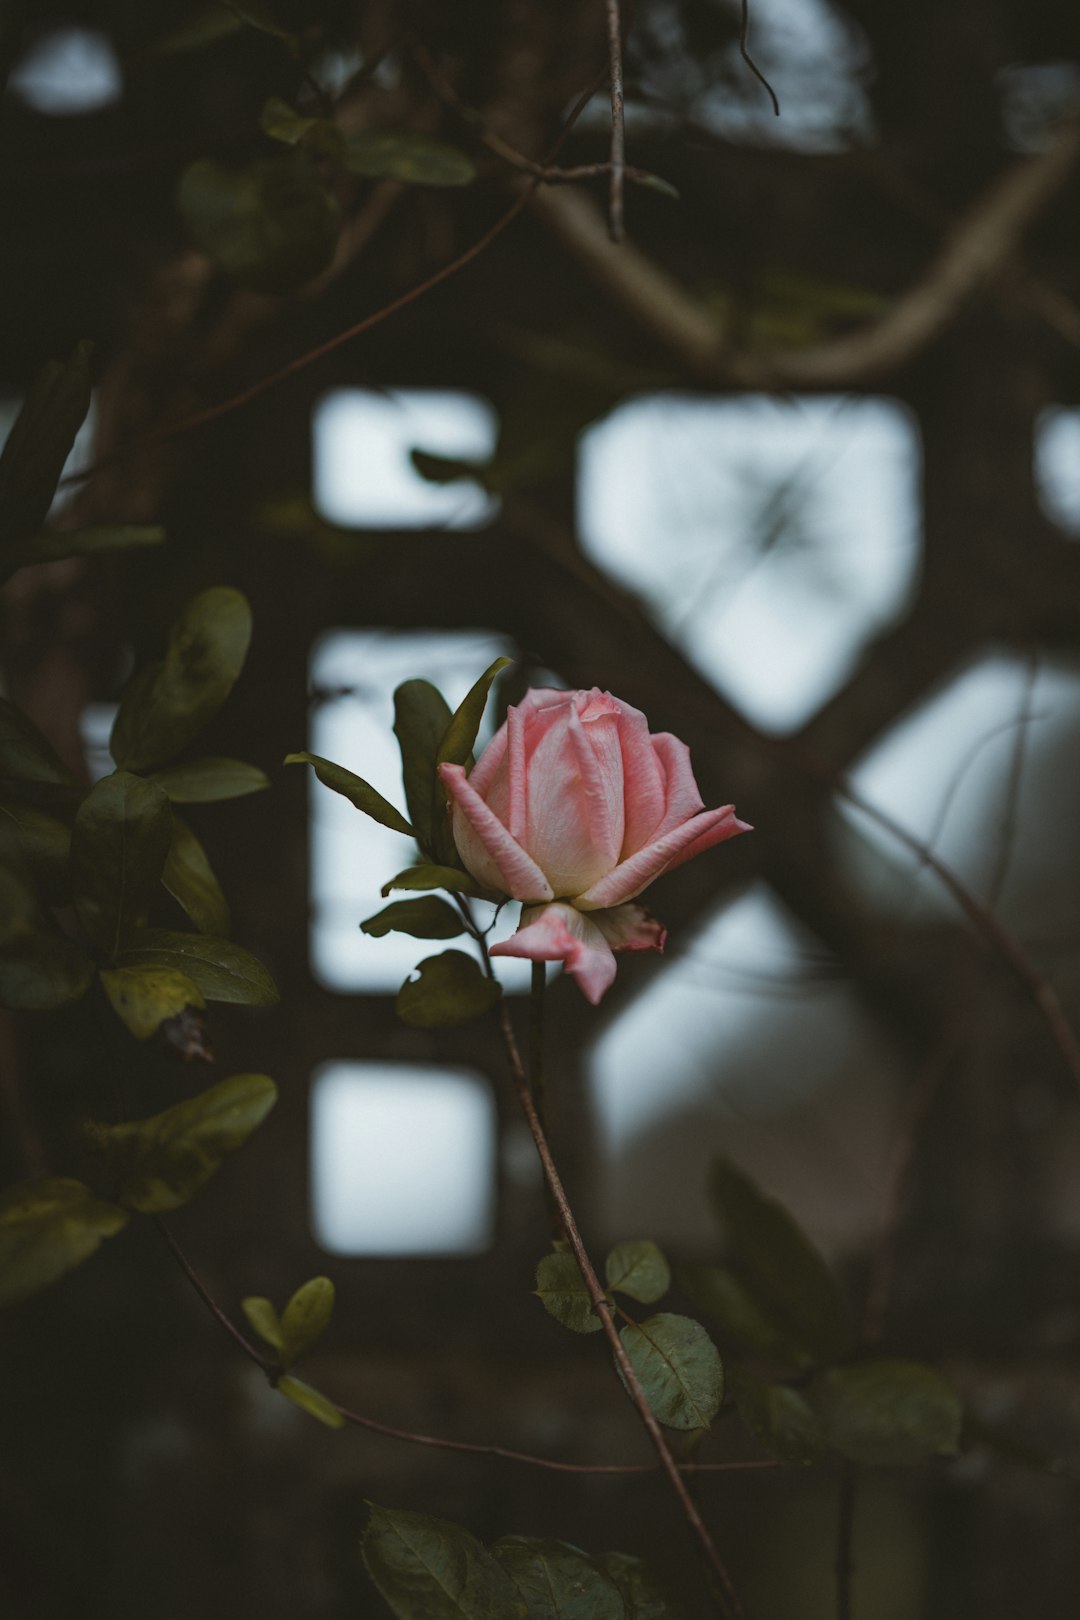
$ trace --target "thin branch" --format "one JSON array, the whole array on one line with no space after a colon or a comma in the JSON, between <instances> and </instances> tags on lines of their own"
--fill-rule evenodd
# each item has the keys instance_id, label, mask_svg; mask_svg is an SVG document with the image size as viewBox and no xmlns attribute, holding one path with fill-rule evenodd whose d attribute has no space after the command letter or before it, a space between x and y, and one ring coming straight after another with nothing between
<instances>
[{"instance_id":1,"label":"thin branch","mask_svg":"<svg viewBox=\"0 0 1080 1620\"><path fill-rule=\"evenodd\" d=\"M271 1359L263 1355L233 1323L226 1313L215 1301L163 1219L157 1217L154 1223L193 1287L211 1313L249 1359L262 1369L270 1377L276 1372L276 1365Z\"/></svg>"},{"instance_id":2,"label":"thin branch","mask_svg":"<svg viewBox=\"0 0 1080 1620\"><path fill-rule=\"evenodd\" d=\"M427 1447L492 1457L562 1473L589 1475L657 1476L660 1472L659 1464L583 1464L560 1461L495 1445L455 1440L407 1430L373 1419L331 1400L332 1404L347 1423L384 1436ZM257 1349L235 1325L213 1298L204 1282L163 1220L158 1218L155 1223L187 1278L209 1312L245 1355L274 1383L280 1371L277 1363ZM706 1474L768 1469L780 1466L772 1459L744 1462L680 1464L684 1472Z\"/></svg>"},{"instance_id":3,"label":"thin branch","mask_svg":"<svg viewBox=\"0 0 1080 1620\"><path fill-rule=\"evenodd\" d=\"M621 244L625 239L624 202L625 156L625 116L622 59L622 30L619 0L606 0L607 12L611 111L610 166L608 225L611 242Z\"/></svg>"},{"instance_id":4,"label":"thin branch","mask_svg":"<svg viewBox=\"0 0 1080 1620\"><path fill-rule=\"evenodd\" d=\"M1046 1023L1076 1085L1080 1091L1080 1044L1053 987L1027 955L1020 943L1003 925L994 912L976 898L952 869L939 859L931 849L888 814L861 796L846 779L838 778L834 784L841 796L869 817L915 854L923 864L933 871L984 940L1009 968L1030 997Z\"/></svg>"},{"instance_id":5,"label":"thin branch","mask_svg":"<svg viewBox=\"0 0 1080 1620\"><path fill-rule=\"evenodd\" d=\"M1040 662L1036 653L1029 655L1025 671L1017 729L1002 812L998 857L987 893L986 904L991 911L996 908L1007 876L1012 857L1017 828L1020 792L1026 759L1029 728L1034 717L1032 706Z\"/></svg>"},{"instance_id":6,"label":"thin branch","mask_svg":"<svg viewBox=\"0 0 1080 1620\"><path fill-rule=\"evenodd\" d=\"M882 1339L892 1286L897 1236L920 1132L955 1049L955 1038L951 1030L938 1042L920 1067L907 1095L887 1178L885 1201L880 1234L871 1262L870 1277L862 1326L862 1339L865 1345L877 1344Z\"/></svg>"},{"instance_id":7,"label":"thin branch","mask_svg":"<svg viewBox=\"0 0 1080 1620\"><path fill-rule=\"evenodd\" d=\"M644 329L661 341L691 375L715 385L770 390L802 388L854 388L910 362L945 330L971 296L1009 263L1024 235L1072 175L1080 158L1080 118L1067 121L1046 151L1012 165L985 190L959 222L925 275L903 293L880 319L843 336L810 346L760 354L732 349L726 331L688 289L629 243L616 251L608 239L602 219L588 199L577 193L543 191L533 194L532 206L596 283Z\"/></svg>"},{"instance_id":8,"label":"thin branch","mask_svg":"<svg viewBox=\"0 0 1080 1620\"><path fill-rule=\"evenodd\" d=\"M852 1581L854 1570L853 1541L856 1482L857 1476L854 1464L844 1462L840 1475L835 1569L837 1602L836 1607L837 1620L852 1620Z\"/></svg>"},{"instance_id":9,"label":"thin branch","mask_svg":"<svg viewBox=\"0 0 1080 1620\"><path fill-rule=\"evenodd\" d=\"M781 110L779 100L770 82L760 69L749 51L748 40L750 16L749 11L749 0L741 0L741 20L739 42L740 55L751 72L763 86L771 100L775 117L781 117Z\"/></svg>"},{"instance_id":10,"label":"thin branch","mask_svg":"<svg viewBox=\"0 0 1080 1620\"><path fill-rule=\"evenodd\" d=\"M499 1018L508 1059L518 1097L540 1159L546 1181L594 1308L611 1348L613 1358L628 1393L639 1414L685 1516L702 1549L717 1584L717 1594L724 1615L740 1620L743 1612L729 1574L669 1448L620 1337L605 1292L590 1261L538 1115L505 1001L499 1006Z\"/></svg>"},{"instance_id":11,"label":"thin branch","mask_svg":"<svg viewBox=\"0 0 1080 1620\"><path fill-rule=\"evenodd\" d=\"M61 489L85 483L99 472L208 425L254 401L414 303L473 263L522 213L541 180L535 176L483 235L461 254L402 295L231 397L130 442L79 472L61 479ZM602 79L600 74L581 95L571 111L545 161L552 162Z\"/></svg>"}]
</instances>

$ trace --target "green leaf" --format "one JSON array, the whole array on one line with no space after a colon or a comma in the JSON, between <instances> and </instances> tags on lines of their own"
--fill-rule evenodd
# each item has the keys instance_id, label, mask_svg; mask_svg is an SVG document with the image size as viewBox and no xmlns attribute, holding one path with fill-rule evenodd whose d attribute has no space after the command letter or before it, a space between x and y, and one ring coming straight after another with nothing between
<instances>
[{"instance_id":1,"label":"green leaf","mask_svg":"<svg viewBox=\"0 0 1080 1620\"><path fill-rule=\"evenodd\" d=\"M147 51L149 56L166 56L201 49L240 32L244 25L240 17L226 10L219 0L156 41Z\"/></svg>"},{"instance_id":2,"label":"green leaf","mask_svg":"<svg viewBox=\"0 0 1080 1620\"><path fill-rule=\"evenodd\" d=\"M812 1359L823 1361L839 1356L852 1344L851 1329L844 1300L835 1278L819 1253L784 1206L766 1194L728 1160L715 1160L710 1177L710 1195L724 1230L732 1264L754 1299Z\"/></svg>"},{"instance_id":3,"label":"green leaf","mask_svg":"<svg viewBox=\"0 0 1080 1620\"><path fill-rule=\"evenodd\" d=\"M104 1238L117 1233L128 1221L127 1212L97 1199L87 1187L74 1179L52 1178L18 1184L0 1193L0 1306L14 1305L53 1282L94 1253Z\"/></svg>"},{"instance_id":4,"label":"green leaf","mask_svg":"<svg viewBox=\"0 0 1080 1620\"><path fill-rule=\"evenodd\" d=\"M78 557L140 549L162 544L166 538L164 529L160 526L104 525L78 530L45 531L14 543L0 554L0 566L8 575L19 568Z\"/></svg>"},{"instance_id":5,"label":"green leaf","mask_svg":"<svg viewBox=\"0 0 1080 1620\"><path fill-rule=\"evenodd\" d=\"M542 1257L536 1271L536 1294L550 1315L574 1332L585 1334L599 1331L602 1325L594 1310L586 1284L573 1254L565 1250L558 1250Z\"/></svg>"},{"instance_id":6,"label":"green leaf","mask_svg":"<svg viewBox=\"0 0 1080 1620\"><path fill-rule=\"evenodd\" d=\"M938 1454L955 1455L959 1448L963 1412L961 1402L949 1384L934 1370L919 1363L897 1360L865 1361L827 1370L814 1379L807 1396L818 1415L829 1444L852 1461L870 1464L914 1464Z\"/></svg>"},{"instance_id":7,"label":"green leaf","mask_svg":"<svg viewBox=\"0 0 1080 1620\"><path fill-rule=\"evenodd\" d=\"M357 808L379 823L397 832L412 836L414 830L396 808L364 780L342 766L307 752L287 754L283 764L310 764L321 783L345 797Z\"/></svg>"},{"instance_id":8,"label":"green leaf","mask_svg":"<svg viewBox=\"0 0 1080 1620\"><path fill-rule=\"evenodd\" d=\"M71 841L71 829L64 822L16 797L0 793L0 823L12 828L26 866L43 889L46 899L52 904L61 904L66 900L68 891L68 863Z\"/></svg>"},{"instance_id":9,"label":"green leaf","mask_svg":"<svg viewBox=\"0 0 1080 1620\"><path fill-rule=\"evenodd\" d=\"M39 373L0 454L0 547L35 533L44 521L78 430L88 413L91 398L90 357L93 345L86 341L79 343L67 362L49 362Z\"/></svg>"},{"instance_id":10,"label":"green leaf","mask_svg":"<svg viewBox=\"0 0 1080 1620\"><path fill-rule=\"evenodd\" d=\"M335 1290L333 1282L325 1276L316 1276L304 1284L292 1295L281 1316L282 1354L282 1365L291 1365L321 1337L330 1323L335 1301Z\"/></svg>"},{"instance_id":11,"label":"green leaf","mask_svg":"<svg viewBox=\"0 0 1080 1620\"><path fill-rule=\"evenodd\" d=\"M343 142L343 162L350 173L366 177L391 179L408 183L445 187L467 186L475 177L475 167L470 158L458 149L436 139L406 131L362 131L347 132Z\"/></svg>"},{"instance_id":12,"label":"green leaf","mask_svg":"<svg viewBox=\"0 0 1080 1620\"><path fill-rule=\"evenodd\" d=\"M468 873L461 869L437 865L420 864L403 870L381 887L381 893L384 898L394 890L415 891L427 891L440 889L477 898L491 898L491 892L485 889Z\"/></svg>"},{"instance_id":13,"label":"green leaf","mask_svg":"<svg viewBox=\"0 0 1080 1620\"><path fill-rule=\"evenodd\" d=\"M172 837L162 877L165 888L177 901L201 933L227 938L231 925L230 909L202 845L190 828L175 815L172 819Z\"/></svg>"},{"instance_id":14,"label":"green leaf","mask_svg":"<svg viewBox=\"0 0 1080 1620\"><path fill-rule=\"evenodd\" d=\"M94 1153L104 1160L115 1181L117 1202L142 1213L165 1213L189 1202L218 1170L226 1157L243 1145L263 1121L277 1099L275 1082L263 1075L239 1073L151 1118L108 1127L96 1125L87 1128L88 1142Z\"/></svg>"},{"instance_id":15,"label":"green leaf","mask_svg":"<svg viewBox=\"0 0 1080 1620\"><path fill-rule=\"evenodd\" d=\"M142 670L124 694L110 740L112 756L123 769L149 771L178 755L192 741L226 701L243 666L251 637L251 610L243 594L229 587L212 587L190 601L172 627L165 660Z\"/></svg>"},{"instance_id":16,"label":"green leaf","mask_svg":"<svg viewBox=\"0 0 1080 1620\"><path fill-rule=\"evenodd\" d=\"M369 1502L370 1518L362 1542L364 1563L373 1582L399 1620L526 1620L527 1612L510 1579L495 1558L465 1529L443 1520L416 1513L390 1510Z\"/></svg>"},{"instance_id":17,"label":"green leaf","mask_svg":"<svg viewBox=\"0 0 1080 1620\"><path fill-rule=\"evenodd\" d=\"M320 1422L333 1429L342 1429L345 1421L337 1407L326 1397L310 1385L290 1375L284 1375L277 1380L276 1388L292 1402Z\"/></svg>"},{"instance_id":18,"label":"green leaf","mask_svg":"<svg viewBox=\"0 0 1080 1620\"><path fill-rule=\"evenodd\" d=\"M436 771L438 748L452 718L449 707L439 690L427 681L416 679L402 683L394 693L394 729L401 753L405 794L412 825L421 848L454 857L448 826L443 829L447 846L445 852L435 850L435 836L438 781Z\"/></svg>"},{"instance_id":19,"label":"green leaf","mask_svg":"<svg viewBox=\"0 0 1080 1620\"><path fill-rule=\"evenodd\" d=\"M638 171L634 176L634 183L643 187L654 191L676 202L681 200L679 191L673 184L655 173Z\"/></svg>"},{"instance_id":20,"label":"green leaf","mask_svg":"<svg viewBox=\"0 0 1080 1620\"><path fill-rule=\"evenodd\" d=\"M302 115L279 97L273 96L265 102L260 115L260 128L268 137L294 147L315 128L326 121L316 117Z\"/></svg>"},{"instance_id":21,"label":"green leaf","mask_svg":"<svg viewBox=\"0 0 1080 1620\"><path fill-rule=\"evenodd\" d=\"M146 965L177 970L187 975L209 1000L263 1006L275 1004L279 994L270 973L257 958L232 941L165 929L148 929L134 937L118 958L118 965L126 967Z\"/></svg>"},{"instance_id":22,"label":"green leaf","mask_svg":"<svg viewBox=\"0 0 1080 1620\"><path fill-rule=\"evenodd\" d=\"M761 1307L740 1279L728 1267L693 1261L679 1267L679 1282L695 1305L715 1328L722 1348L738 1355L797 1364L806 1359L783 1330Z\"/></svg>"},{"instance_id":23,"label":"green leaf","mask_svg":"<svg viewBox=\"0 0 1080 1620\"><path fill-rule=\"evenodd\" d=\"M639 1324L627 1324L619 1334L656 1419L667 1426L684 1431L708 1428L720 1407L723 1394L723 1369L718 1351L704 1328L692 1319L671 1313L659 1313Z\"/></svg>"},{"instance_id":24,"label":"green leaf","mask_svg":"<svg viewBox=\"0 0 1080 1620\"><path fill-rule=\"evenodd\" d=\"M448 939L460 936L465 930L462 918L449 904L439 898L426 896L418 899L394 902L372 917L362 922L360 926L365 933L374 937L383 937L391 932L400 932L424 939Z\"/></svg>"},{"instance_id":25,"label":"green leaf","mask_svg":"<svg viewBox=\"0 0 1080 1620\"><path fill-rule=\"evenodd\" d=\"M0 697L0 778L22 783L52 786L69 786L74 780L71 772L59 759L45 738L22 712Z\"/></svg>"},{"instance_id":26,"label":"green leaf","mask_svg":"<svg viewBox=\"0 0 1080 1620\"><path fill-rule=\"evenodd\" d=\"M181 971L154 967L127 967L101 970L101 982L111 1004L136 1040L145 1040L154 1035L166 1020L180 1016L188 1007L205 1008L204 997L192 980Z\"/></svg>"},{"instance_id":27,"label":"green leaf","mask_svg":"<svg viewBox=\"0 0 1080 1620\"><path fill-rule=\"evenodd\" d=\"M655 1582L643 1560L629 1555L613 1552L597 1556L595 1562L613 1581L622 1596L627 1620L676 1620L675 1611L669 1606L665 1597Z\"/></svg>"},{"instance_id":28,"label":"green leaf","mask_svg":"<svg viewBox=\"0 0 1080 1620\"><path fill-rule=\"evenodd\" d=\"M451 950L422 961L415 971L419 977L406 979L397 996L396 1011L403 1022L413 1027L427 1029L456 1027L483 1015L498 1003L502 992L498 982L485 976L476 961L462 952Z\"/></svg>"},{"instance_id":29,"label":"green leaf","mask_svg":"<svg viewBox=\"0 0 1080 1620\"><path fill-rule=\"evenodd\" d=\"M273 0L222 0L223 4L242 22L255 29L268 34L286 44L294 56L299 53L299 41L286 22L291 12Z\"/></svg>"},{"instance_id":30,"label":"green leaf","mask_svg":"<svg viewBox=\"0 0 1080 1620\"><path fill-rule=\"evenodd\" d=\"M89 940L111 961L132 934L145 926L169 848L171 811L167 796L156 783L120 770L96 783L79 807L72 834L71 875L76 912Z\"/></svg>"},{"instance_id":31,"label":"green leaf","mask_svg":"<svg viewBox=\"0 0 1080 1620\"><path fill-rule=\"evenodd\" d=\"M557 1539L509 1536L500 1539L491 1547L491 1553L508 1575L524 1603L528 1620L626 1620L625 1606L617 1585L577 1547Z\"/></svg>"},{"instance_id":32,"label":"green leaf","mask_svg":"<svg viewBox=\"0 0 1080 1620\"><path fill-rule=\"evenodd\" d=\"M154 773L154 778L165 791L173 803L203 803L230 800L264 790L269 787L269 779L263 771L245 762L228 758L210 756L166 767Z\"/></svg>"},{"instance_id":33,"label":"green leaf","mask_svg":"<svg viewBox=\"0 0 1080 1620\"><path fill-rule=\"evenodd\" d=\"M735 1404L748 1430L773 1456L786 1463L801 1466L812 1464L826 1454L828 1447L818 1416L801 1391L786 1385L763 1382L739 1370L732 1379Z\"/></svg>"},{"instance_id":34,"label":"green leaf","mask_svg":"<svg viewBox=\"0 0 1080 1620\"><path fill-rule=\"evenodd\" d=\"M272 1303L269 1299L259 1296L248 1296L241 1301L241 1307L250 1326L263 1340L276 1350L280 1351L284 1344L280 1320Z\"/></svg>"},{"instance_id":35,"label":"green leaf","mask_svg":"<svg viewBox=\"0 0 1080 1620\"><path fill-rule=\"evenodd\" d=\"M654 1303L666 1293L671 1283L670 1269L666 1259L657 1245L649 1240L623 1242L607 1255L605 1270L607 1285L610 1290L622 1293L642 1303Z\"/></svg>"},{"instance_id":36,"label":"green leaf","mask_svg":"<svg viewBox=\"0 0 1080 1620\"><path fill-rule=\"evenodd\" d=\"M183 171L177 194L179 212L190 236L226 274L245 286L260 292L282 294L297 290L329 264L337 243L341 216L336 197L323 185L316 168L304 152L295 150L233 170L209 159L196 160Z\"/></svg>"},{"instance_id":37,"label":"green leaf","mask_svg":"<svg viewBox=\"0 0 1080 1620\"><path fill-rule=\"evenodd\" d=\"M454 763L465 766L469 761L486 705L491 686L497 675L513 661L507 657L500 657L494 661L469 691L453 715L440 743L437 753L437 763Z\"/></svg>"}]
</instances>

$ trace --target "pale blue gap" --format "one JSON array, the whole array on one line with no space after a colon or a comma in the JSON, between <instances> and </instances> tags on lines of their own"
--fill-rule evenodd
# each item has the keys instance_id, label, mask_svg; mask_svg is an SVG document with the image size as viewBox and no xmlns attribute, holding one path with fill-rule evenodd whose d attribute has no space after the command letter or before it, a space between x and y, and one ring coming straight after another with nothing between
<instances>
[{"instance_id":1,"label":"pale blue gap","mask_svg":"<svg viewBox=\"0 0 1080 1620\"><path fill-rule=\"evenodd\" d=\"M475 529L487 525L499 510L499 503L472 480L459 478L443 485L420 476L410 458L414 450L465 462L486 463L496 448L498 420L491 403L474 395L452 391L395 389L380 391L350 389L332 391L318 403L313 414L313 499L319 513L340 526L391 529Z\"/></svg>"},{"instance_id":2,"label":"pale blue gap","mask_svg":"<svg viewBox=\"0 0 1080 1620\"><path fill-rule=\"evenodd\" d=\"M907 607L918 578L918 442L906 417L885 402L727 402L639 401L637 421L614 416L589 435L580 490L582 529L592 558L643 595L662 627L745 715L770 731L785 731L807 720L857 666L865 643ZM599 1212L608 1239L647 1233L699 1250L716 1246L704 1190L709 1160L729 1152L790 1201L830 1250L857 1247L880 1218L880 1189L894 1126L897 1065L833 963L760 884L711 912L689 939L673 939L642 994L604 1032L591 1054L600 1153ZM1003 917L1053 966L1060 986L1080 991L1078 871L1062 882L1062 851L1072 849L1080 798L1080 752L1070 741L1080 724L1080 674L1065 664L992 655L961 671L859 760L851 776L858 790L939 851L985 899L995 880L1003 838L1012 842L997 901ZM865 845L858 877L875 901L911 916L915 908L947 906L934 877L889 836L857 816ZM1035 454L1042 498L1062 526L1080 533L1080 412L1055 411L1041 422ZM796 495L785 518L793 544L774 543L765 556L751 538L769 499L786 481ZM1018 734L1026 748L1011 833L1005 823ZM663 915L663 880L649 901Z\"/></svg>"},{"instance_id":3,"label":"pale blue gap","mask_svg":"<svg viewBox=\"0 0 1080 1620\"><path fill-rule=\"evenodd\" d=\"M89 114L114 104L120 99L123 87L120 65L111 43L103 33L69 24L49 29L33 38L11 73L7 86L15 96L34 111L51 116L72 116Z\"/></svg>"},{"instance_id":4,"label":"pale blue gap","mask_svg":"<svg viewBox=\"0 0 1080 1620\"><path fill-rule=\"evenodd\" d=\"M316 1072L311 1087L311 1214L315 1240L326 1250L342 1256L460 1256L481 1253L490 1247L494 1231L497 1139L496 1109L490 1086L483 1077L461 1068L333 1061Z\"/></svg>"},{"instance_id":5,"label":"pale blue gap","mask_svg":"<svg viewBox=\"0 0 1080 1620\"><path fill-rule=\"evenodd\" d=\"M869 640L902 614L914 595L920 564L920 446L914 421L898 403L876 399L800 398L785 404L755 395L721 400L654 394L623 405L582 436L578 489L578 524L584 551L606 572L645 597L659 626L693 663L752 723L774 734L788 733L808 720L854 670Z\"/></svg>"}]
</instances>

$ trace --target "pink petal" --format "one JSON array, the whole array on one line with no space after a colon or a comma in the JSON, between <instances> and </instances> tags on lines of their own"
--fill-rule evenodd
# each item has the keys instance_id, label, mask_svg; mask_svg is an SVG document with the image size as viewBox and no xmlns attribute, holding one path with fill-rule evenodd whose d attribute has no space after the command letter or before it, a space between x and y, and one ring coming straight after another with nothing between
<instances>
[{"instance_id":1,"label":"pink petal","mask_svg":"<svg viewBox=\"0 0 1080 1620\"><path fill-rule=\"evenodd\" d=\"M535 901L553 898L553 891L540 868L514 839L503 824L474 789L461 766L445 763L439 766L439 775L453 802L453 832L458 851L468 870L486 887L509 893L513 898Z\"/></svg>"},{"instance_id":2,"label":"pink petal","mask_svg":"<svg viewBox=\"0 0 1080 1620\"><path fill-rule=\"evenodd\" d=\"M589 730L578 717L571 693L561 705L537 711L527 721L525 740L527 796L527 826L521 843L544 873L555 895L566 896L581 892L612 868L618 858L621 830L612 825L606 805L605 790L593 752L583 734ZM590 722L590 726L606 723L602 720Z\"/></svg>"},{"instance_id":3,"label":"pink petal","mask_svg":"<svg viewBox=\"0 0 1080 1620\"><path fill-rule=\"evenodd\" d=\"M693 773L688 746L672 734L660 733L651 738L655 754L665 778L665 795L664 814L653 832L653 837L661 837L704 809L704 805Z\"/></svg>"},{"instance_id":4,"label":"pink petal","mask_svg":"<svg viewBox=\"0 0 1080 1620\"><path fill-rule=\"evenodd\" d=\"M667 929L647 912L644 907L636 904L625 904L608 909L589 912L589 920L598 927L614 952L654 950L662 953L667 935Z\"/></svg>"},{"instance_id":5,"label":"pink petal","mask_svg":"<svg viewBox=\"0 0 1080 1620\"><path fill-rule=\"evenodd\" d=\"M636 896L667 868L749 828L734 816L734 807L729 805L696 816L658 838L593 884L588 891L576 897L575 904L588 911L614 907Z\"/></svg>"},{"instance_id":6,"label":"pink petal","mask_svg":"<svg viewBox=\"0 0 1080 1620\"><path fill-rule=\"evenodd\" d=\"M625 859L641 848L655 836L665 811L665 773L650 736L646 716L630 705L620 701L619 728L622 767L625 828L620 855Z\"/></svg>"},{"instance_id":7,"label":"pink petal","mask_svg":"<svg viewBox=\"0 0 1080 1620\"><path fill-rule=\"evenodd\" d=\"M523 909L520 926L511 938L491 947L490 955L523 958L538 962L561 961L591 1003L597 1005L617 974L615 959L604 935L594 923L569 905L556 903Z\"/></svg>"}]
</instances>

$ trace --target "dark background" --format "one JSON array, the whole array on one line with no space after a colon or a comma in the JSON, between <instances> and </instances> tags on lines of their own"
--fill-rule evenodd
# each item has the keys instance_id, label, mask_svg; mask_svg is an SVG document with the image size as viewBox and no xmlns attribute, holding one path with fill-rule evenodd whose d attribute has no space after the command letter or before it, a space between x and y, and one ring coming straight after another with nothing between
<instances>
[{"instance_id":1,"label":"dark background","mask_svg":"<svg viewBox=\"0 0 1080 1620\"><path fill-rule=\"evenodd\" d=\"M885 905L882 845L840 812L836 784L867 749L983 654L1008 652L1073 677L1080 629L1080 553L1039 506L1032 465L1040 410L1077 403L1080 312L1074 129L1056 123L1080 97L1080 21L1074 5L997 0L805 8L807 29L833 27L820 56L793 61L762 22L760 60L781 93L780 121L738 57L736 8L697 0L643 0L626 14L630 161L676 185L681 201L630 186L625 258L606 244L604 180L545 190L471 266L369 332L213 423L116 462L79 488L61 521L163 521L170 537L161 553L23 571L0 595L5 689L77 765L85 705L114 700L133 662L155 655L178 605L205 584L234 583L252 599L256 631L249 666L207 744L267 768L273 791L198 820L233 905L237 936L268 961L283 993L272 1012L214 1009L217 1075L256 1069L276 1076L282 1099L266 1127L174 1227L226 1308L328 1269L339 1287L335 1325L309 1376L341 1400L394 1424L582 1460L642 1460L649 1454L596 1341L574 1339L541 1314L528 1289L546 1235L539 1192L506 1178L494 1251L473 1260L328 1260L309 1235L307 1080L328 1057L457 1062L490 1074L510 1120L495 1034L479 1025L437 1039L397 1024L392 998L323 989L308 967L307 783L278 762L307 738L310 649L326 628L490 628L511 636L530 668L610 689L689 742L706 803L734 801L756 833L663 881L654 898L677 953L696 922L761 878L811 940L861 1022L833 1084L733 1136L693 1109L640 1153L646 1203L680 1207L680 1130L742 1155L834 1251L857 1304L865 1296L897 1142L911 1147L885 1344L944 1367L978 1414L1017 1442L1012 1456L977 1448L956 1464L874 1474L859 1501L856 1613L879 1620L979 1620L1076 1612L1076 1483L1039 1460L1076 1457L1080 1424L1076 1087L1030 998L956 910ZM300 20L312 68L351 42L382 69L345 89L341 123L437 132L475 155L479 179L461 191L350 181L341 191L348 226L331 270L291 297L238 290L187 242L173 202L178 174L194 156L239 162L268 153L257 119L267 95L309 96L280 42L249 28L190 52L154 48L195 11L182 5L29 5L23 42L73 22L105 34L123 68L123 96L96 113L50 117L9 88L0 122L0 389L19 396L44 359L96 340L97 457L240 391L410 289L478 239L508 207L519 179L439 97L414 55L420 42L465 102L516 152L539 157L606 61L605 7L553 0L317 6ZM685 1531L657 1481L573 1479L318 1427L275 1397L212 1324L147 1222L3 1323L0 1578L5 1615L156 1620L294 1614L317 1620L384 1612L359 1563L364 1498L454 1518L485 1539L517 1531L645 1554L699 1613ZM761 734L654 628L649 605L600 572L574 540L574 439L582 424L655 385L690 393L875 394L904 402L921 436L922 573L914 602L795 735ZM311 490L311 411L329 388L446 387L482 394L541 455L482 534L348 532L268 524L266 500ZM117 1084L147 1114L207 1079L131 1047L83 1005L1 1029L4 1181L70 1167L77 1118L106 1108ZM831 1614L836 1475L829 1469L718 1475L699 1497L753 1617L804 1620ZM1006 917L1076 1015L1076 689L1033 738ZM564 983L553 992L556 1147L588 1235L608 1169L595 1150L582 1053L666 964L628 963L598 1016ZM600 383L541 372L522 332L600 354ZM870 1155L865 1203L852 1217L824 1144ZM601 99L567 140L560 162L604 162L608 137ZM797 1072L809 1037L791 1008L759 1061ZM822 283L876 295L871 317L813 306ZM761 1455L726 1417L707 1447L713 1460ZM1002 838L997 801L971 827L973 862ZM779 340L768 318L778 274L789 278ZM996 188L1024 172L1019 210ZM899 848L890 859L914 883L917 858ZM640 288L650 264L672 283Z\"/></svg>"}]
</instances>

